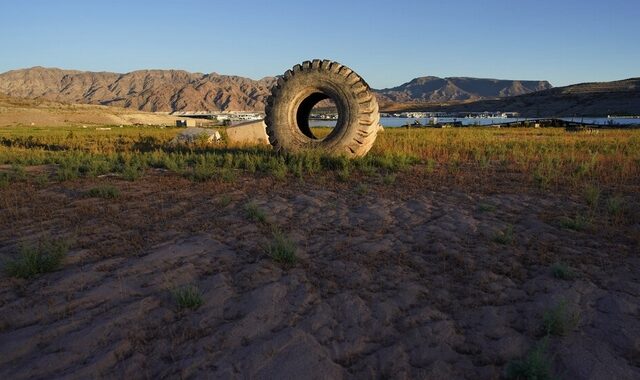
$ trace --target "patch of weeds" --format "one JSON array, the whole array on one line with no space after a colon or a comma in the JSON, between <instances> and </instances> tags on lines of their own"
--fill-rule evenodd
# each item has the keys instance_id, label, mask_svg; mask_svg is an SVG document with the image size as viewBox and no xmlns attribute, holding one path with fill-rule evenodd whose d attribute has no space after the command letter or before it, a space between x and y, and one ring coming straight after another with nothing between
<instances>
[{"instance_id":1,"label":"patch of weeds","mask_svg":"<svg viewBox=\"0 0 640 380\"><path fill-rule=\"evenodd\" d=\"M580 319L578 314L569 310L566 301L561 301L554 307L546 311L543 316L542 325L543 332L548 335L565 336L577 327Z\"/></svg>"},{"instance_id":2,"label":"patch of weeds","mask_svg":"<svg viewBox=\"0 0 640 380\"><path fill-rule=\"evenodd\" d=\"M608 198L606 204L607 212L614 220L619 221L621 220L624 214L624 210L625 206L623 198L619 196L615 196Z\"/></svg>"},{"instance_id":3,"label":"patch of weeds","mask_svg":"<svg viewBox=\"0 0 640 380\"><path fill-rule=\"evenodd\" d=\"M35 184L40 188L43 188L48 184L49 180L49 176L45 174L40 174L42 175L37 175L34 179Z\"/></svg>"},{"instance_id":4,"label":"patch of weeds","mask_svg":"<svg viewBox=\"0 0 640 380\"><path fill-rule=\"evenodd\" d=\"M190 285L172 290L172 295L177 305L180 310L188 309L192 309L194 310L200 307L203 303L202 294L198 287L194 285Z\"/></svg>"},{"instance_id":5,"label":"patch of weeds","mask_svg":"<svg viewBox=\"0 0 640 380\"><path fill-rule=\"evenodd\" d=\"M60 163L57 169L56 174L58 180L63 181L72 180L78 178L80 175L80 170L78 165L70 159L60 162Z\"/></svg>"},{"instance_id":6,"label":"patch of weeds","mask_svg":"<svg viewBox=\"0 0 640 380\"><path fill-rule=\"evenodd\" d=\"M228 206L231 203L232 199L230 195L226 194L220 197L218 201L218 205L222 208L224 208Z\"/></svg>"},{"instance_id":7,"label":"patch of weeds","mask_svg":"<svg viewBox=\"0 0 640 380\"><path fill-rule=\"evenodd\" d=\"M547 171L543 169L539 168L536 168L533 173L533 177L535 182L540 188L545 189L549 188L553 180L553 176Z\"/></svg>"},{"instance_id":8,"label":"patch of weeds","mask_svg":"<svg viewBox=\"0 0 640 380\"><path fill-rule=\"evenodd\" d=\"M391 185L395 183L396 181L396 175L394 174L389 174L383 177L383 183L386 185Z\"/></svg>"},{"instance_id":9,"label":"patch of weeds","mask_svg":"<svg viewBox=\"0 0 640 380\"><path fill-rule=\"evenodd\" d=\"M433 173L435 170L436 165L436 161L432 159L427 159L425 164L425 168L427 173Z\"/></svg>"},{"instance_id":10,"label":"patch of weeds","mask_svg":"<svg viewBox=\"0 0 640 380\"><path fill-rule=\"evenodd\" d=\"M320 157L320 164L322 168L329 170L339 170L348 169L350 165L350 161L347 157L343 156L338 156L327 155Z\"/></svg>"},{"instance_id":11,"label":"patch of weeds","mask_svg":"<svg viewBox=\"0 0 640 380\"><path fill-rule=\"evenodd\" d=\"M187 172L186 176L189 177L192 181L203 182L218 176L218 169L212 164L205 162L199 162L195 164L190 172Z\"/></svg>"},{"instance_id":12,"label":"patch of weeds","mask_svg":"<svg viewBox=\"0 0 640 380\"><path fill-rule=\"evenodd\" d=\"M0 188L6 187L8 186L10 182L8 173L0 172Z\"/></svg>"},{"instance_id":13,"label":"patch of weeds","mask_svg":"<svg viewBox=\"0 0 640 380\"><path fill-rule=\"evenodd\" d=\"M481 202L483 203L479 203L478 208L479 211L482 212L492 212L496 210L496 208L494 205L487 203Z\"/></svg>"},{"instance_id":14,"label":"patch of weeds","mask_svg":"<svg viewBox=\"0 0 640 380\"><path fill-rule=\"evenodd\" d=\"M369 190L369 187L366 185L368 184L360 183L355 189L355 193L358 195L362 196L367 194Z\"/></svg>"},{"instance_id":15,"label":"patch of weeds","mask_svg":"<svg viewBox=\"0 0 640 380\"><path fill-rule=\"evenodd\" d=\"M29 279L38 275L54 271L59 268L64 258L68 252L69 246L67 242L62 240L44 240L33 246L21 246L18 258L8 261L5 265L5 271L9 276L13 277Z\"/></svg>"},{"instance_id":16,"label":"patch of weeds","mask_svg":"<svg viewBox=\"0 0 640 380\"><path fill-rule=\"evenodd\" d=\"M350 177L350 172L348 168L347 167L337 170L336 173L336 178L341 182L348 182Z\"/></svg>"},{"instance_id":17,"label":"patch of weeds","mask_svg":"<svg viewBox=\"0 0 640 380\"><path fill-rule=\"evenodd\" d=\"M509 245L510 244L514 241L513 226L508 226L505 230L501 231L498 231L494 236L493 241L499 244L505 245Z\"/></svg>"},{"instance_id":18,"label":"patch of weeds","mask_svg":"<svg viewBox=\"0 0 640 380\"><path fill-rule=\"evenodd\" d=\"M10 174L11 178L15 181L21 181L26 179L27 178L27 174L25 169L24 166L17 164L13 164L11 168L11 172Z\"/></svg>"},{"instance_id":19,"label":"patch of weeds","mask_svg":"<svg viewBox=\"0 0 640 380\"><path fill-rule=\"evenodd\" d=\"M220 178L221 178L223 182L227 182L231 183L235 181L237 177L236 174L233 169L225 168L224 168L220 170Z\"/></svg>"},{"instance_id":20,"label":"patch of weeds","mask_svg":"<svg viewBox=\"0 0 640 380\"><path fill-rule=\"evenodd\" d=\"M251 202L250 202L246 204L244 208L248 218L254 221L262 223L266 223L267 221L266 215L263 210L260 209L255 203Z\"/></svg>"},{"instance_id":21,"label":"patch of weeds","mask_svg":"<svg viewBox=\"0 0 640 380\"><path fill-rule=\"evenodd\" d=\"M266 249L266 253L275 261L286 266L291 266L295 264L297 260L295 253L296 249L295 244L284 234L280 230L275 230L273 233L273 238Z\"/></svg>"},{"instance_id":22,"label":"patch of weeds","mask_svg":"<svg viewBox=\"0 0 640 380\"><path fill-rule=\"evenodd\" d=\"M133 164L128 164L124 166L122 170L122 174L125 179L129 181L134 181L140 178L142 175L144 171L144 167Z\"/></svg>"},{"instance_id":23,"label":"patch of weeds","mask_svg":"<svg viewBox=\"0 0 640 380\"><path fill-rule=\"evenodd\" d=\"M575 277L575 273L573 271L569 266L565 264L560 262L555 262L551 267L551 272L553 277L557 279L567 280L571 280Z\"/></svg>"},{"instance_id":24,"label":"patch of weeds","mask_svg":"<svg viewBox=\"0 0 640 380\"><path fill-rule=\"evenodd\" d=\"M92 188L87 191L86 195L90 197L109 199L113 199L120 196L120 192L118 188L108 185L100 186Z\"/></svg>"},{"instance_id":25,"label":"patch of weeds","mask_svg":"<svg viewBox=\"0 0 640 380\"><path fill-rule=\"evenodd\" d=\"M601 191L599 187L595 185L590 185L585 188L584 193L585 200L586 200L589 206L593 209L595 209L598 205L601 193Z\"/></svg>"},{"instance_id":26,"label":"patch of weeds","mask_svg":"<svg viewBox=\"0 0 640 380\"><path fill-rule=\"evenodd\" d=\"M507 365L506 369L505 378L513 380L547 380L552 378L552 369L551 365L552 361L548 351L548 347L547 340L545 339L540 342L522 359L512 361Z\"/></svg>"},{"instance_id":27,"label":"patch of weeds","mask_svg":"<svg viewBox=\"0 0 640 380\"><path fill-rule=\"evenodd\" d=\"M592 218L590 216L579 213L577 213L574 218L565 216L560 219L560 223L562 227L576 231L583 231L590 227L592 222Z\"/></svg>"}]
</instances>

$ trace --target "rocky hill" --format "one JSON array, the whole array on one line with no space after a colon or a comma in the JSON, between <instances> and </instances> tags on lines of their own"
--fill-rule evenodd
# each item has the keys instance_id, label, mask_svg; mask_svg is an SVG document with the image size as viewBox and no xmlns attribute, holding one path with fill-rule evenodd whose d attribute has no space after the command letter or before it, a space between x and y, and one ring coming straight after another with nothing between
<instances>
[{"instance_id":1,"label":"rocky hill","mask_svg":"<svg viewBox=\"0 0 640 380\"><path fill-rule=\"evenodd\" d=\"M494 111L519 112L523 116L532 117L579 116L635 115L640 115L640 78L632 78L624 80L608 82L586 83L554 88L524 95L495 100L487 100L441 107L425 104L421 106L415 105L409 108L413 109L470 112Z\"/></svg>"},{"instance_id":2,"label":"rocky hill","mask_svg":"<svg viewBox=\"0 0 640 380\"><path fill-rule=\"evenodd\" d=\"M387 102L402 103L419 101L424 102L438 103L456 101L468 101L506 97L521 95L548 89L552 87L548 81L530 81L485 79L462 77L441 78L432 76L428 76L414 79L400 86L378 91L381 102Z\"/></svg>"},{"instance_id":3,"label":"rocky hill","mask_svg":"<svg viewBox=\"0 0 640 380\"><path fill-rule=\"evenodd\" d=\"M14 97L31 98L38 98L69 103L95 104L131 108L145 111L162 112L179 111L260 110L264 109L264 101L275 78L266 78L257 81L242 77L221 75L214 73L209 74L193 73L177 70L150 70L136 71L124 74L105 72L88 72L50 68L35 67L29 69L15 70L0 74L0 92Z\"/></svg>"},{"instance_id":4,"label":"rocky hill","mask_svg":"<svg viewBox=\"0 0 640 380\"><path fill-rule=\"evenodd\" d=\"M275 79L271 77L256 80L235 76L194 73L177 70L144 70L122 74L106 72L89 72L38 67L27 69L15 70L0 74L0 92L14 97L43 99L62 102L105 105L132 108L145 111L164 112L177 111L264 110L264 102ZM421 77L394 88L375 90L382 105L390 103L472 101L524 94L552 87L545 81L518 81L486 79Z\"/></svg>"}]
</instances>

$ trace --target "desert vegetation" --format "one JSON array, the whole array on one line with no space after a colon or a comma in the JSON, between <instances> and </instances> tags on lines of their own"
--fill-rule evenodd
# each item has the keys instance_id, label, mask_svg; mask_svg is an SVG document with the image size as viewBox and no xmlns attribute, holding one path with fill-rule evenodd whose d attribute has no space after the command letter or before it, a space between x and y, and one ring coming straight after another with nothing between
<instances>
[{"instance_id":1,"label":"desert vegetation","mask_svg":"<svg viewBox=\"0 0 640 380\"><path fill-rule=\"evenodd\" d=\"M148 168L165 169L197 181L215 180L234 181L237 173L262 173L281 179L333 172L340 179L346 179L353 173L369 176L379 176L383 182L394 183L393 173L409 168L425 172L436 181L447 177L458 183L480 180L481 187L489 179L517 174L519 180L543 190L569 189L581 192L593 206L603 191L611 195L605 207L613 214L620 214L621 202L615 196L615 191L627 192L640 175L640 130L606 130L599 134L568 133L560 129L487 129L420 130L388 129L380 135L371 154L363 158L354 160L326 156L313 152L295 155L274 155L268 147L208 146L204 144L188 147L176 147L169 143L178 131L172 128L132 127L101 131L78 128L70 129L8 127L0 130L0 162L12 168L2 173L2 182L24 179L24 166L55 165L56 179L65 180L116 173L129 180L137 180ZM315 132L319 137L329 132L321 128Z\"/></svg>"},{"instance_id":2,"label":"desert vegetation","mask_svg":"<svg viewBox=\"0 0 640 380\"><path fill-rule=\"evenodd\" d=\"M313 152L291 155L276 154L267 146L247 147L228 144L176 146L169 142L180 130L175 128L110 126L113 129L0 127L0 378L73 376L136 377L228 377L242 367L244 376L260 378L276 372L303 378L299 363L327 377L488 378L533 379L586 377L593 373L633 379L639 373L637 356L640 252L640 130L604 130L597 134L569 133L560 129L385 129L367 157L352 160ZM329 132L321 128L313 132L320 136Z\"/></svg>"}]
</instances>

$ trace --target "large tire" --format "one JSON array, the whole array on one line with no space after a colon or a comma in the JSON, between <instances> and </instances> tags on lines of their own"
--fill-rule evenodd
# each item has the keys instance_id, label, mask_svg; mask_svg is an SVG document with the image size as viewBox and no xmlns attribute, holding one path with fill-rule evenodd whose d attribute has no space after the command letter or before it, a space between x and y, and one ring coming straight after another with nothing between
<instances>
[{"instance_id":1,"label":"large tire","mask_svg":"<svg viewBox=\"0 0 640 380\"><path fill-rule=\"evenodd\" d=\"M346 66L327 60L312 60L295 66L278 79L266 101L266 129L270 142L276 151L295 152L306 150L316 150L328 153L356 157L365 155L371 148L375 140L379 127L379 116L377 100L366 82L357 74ZM314 105L323 100L331 98L337 106L338 116L337 124L331 133L323 139L315 138L309 126L308 117Z\"/></svg>"}]
</instances>

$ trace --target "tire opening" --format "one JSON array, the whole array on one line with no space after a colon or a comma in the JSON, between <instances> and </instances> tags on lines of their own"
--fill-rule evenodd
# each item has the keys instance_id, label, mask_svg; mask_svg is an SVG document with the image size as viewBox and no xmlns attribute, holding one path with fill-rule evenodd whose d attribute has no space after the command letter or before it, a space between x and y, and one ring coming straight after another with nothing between
<instances>
[{"instance_id":1,"label":"tire opening","mask_svg":"<svg viewBox=\"0 0 640 380\"><path fill-rule=\"evenodd\" d=\"M312 130L310 120L314 120L316 126L334 127L336 123L338 112L335 102L330 96L320 92L315 92L310 95L301 102L296 113L296 121L299 129L304 135L314 140L322 140L333 132L327 133L323 131L317 136Z\"/></svg>"}]
</instances>

